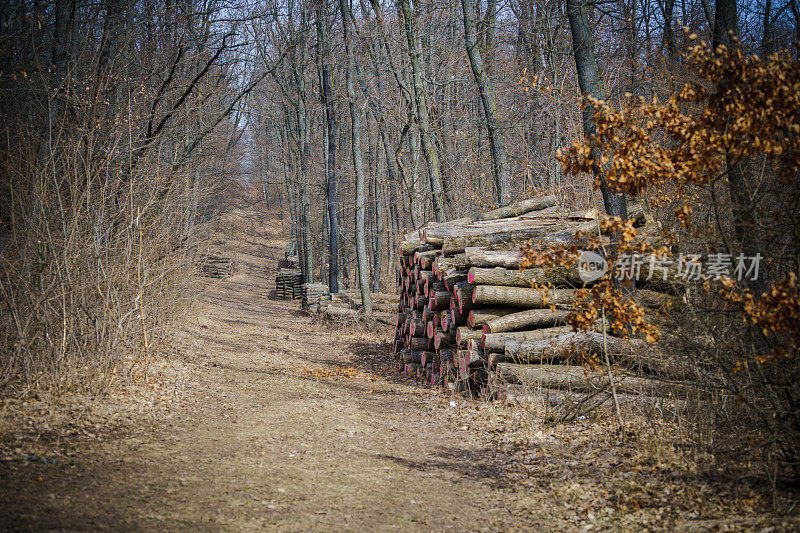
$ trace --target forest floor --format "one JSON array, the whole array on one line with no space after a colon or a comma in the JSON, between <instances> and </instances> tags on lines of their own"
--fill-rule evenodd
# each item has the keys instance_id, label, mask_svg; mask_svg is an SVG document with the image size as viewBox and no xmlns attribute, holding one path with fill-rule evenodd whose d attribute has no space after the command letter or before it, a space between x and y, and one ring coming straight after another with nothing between
<instances>
[{"instance_id":1,"label":"forest floor","mask_svg":"<svg viewBox=\"0 0 800 533\"><path fill-rule=\"evenodd\" d=\"M220 247L235 257L238 272L226 279L207 282L200 302L151 368L149 383L125 387L98 398L76 397L46 402L5 399L0 406L0 530L121 530L439 531L566 531L649 530L720 531L800 529L795 512L773 514L773 493L762 478L734 468L717 468L713 461L680 448L671 425L631 420L623 443L610 415L598 412L568 424L545 424L540 412L489 404L422 387L395 372L388 349L391 331L375 332L354 324L322 324L299 312L298 303L274 298L274 277L284 248L278 219L253 208L238 210L226 216ZM783 491L776 504L785 511L792 503Z\"/></svg>"}]
</instances>

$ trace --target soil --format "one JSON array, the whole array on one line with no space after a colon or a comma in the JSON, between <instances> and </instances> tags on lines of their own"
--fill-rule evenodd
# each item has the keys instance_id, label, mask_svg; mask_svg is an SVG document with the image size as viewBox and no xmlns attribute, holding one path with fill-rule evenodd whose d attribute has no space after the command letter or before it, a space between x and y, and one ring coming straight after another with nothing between
<instances>
[{"instance_id":1,"label":"soil","mask_svg":"<svg viewBox=\"0 0 800 533\"><path fill-rule=\"evenodd\" d=\"M297 302L277 300L273 282L284 247L279 222L253 207L236 211L224 219L218 245L235 259L238 271L229 278L208 281L200 301L151 370L149 382L75 404L4 400L0 430L0 530L111 530L448 531L692 529L697 530L796 529L796 517L769 513L770 493L756 481L745 481L728 471L710 474L643 429L631 431L623 444L613 429L614 418L600 413L560 426L545 425L537 413L484 403L424 387L396 373L388 350L389 330L376 331L357 324L320 322L301 313Z\"/></svg>"}]
</instances>

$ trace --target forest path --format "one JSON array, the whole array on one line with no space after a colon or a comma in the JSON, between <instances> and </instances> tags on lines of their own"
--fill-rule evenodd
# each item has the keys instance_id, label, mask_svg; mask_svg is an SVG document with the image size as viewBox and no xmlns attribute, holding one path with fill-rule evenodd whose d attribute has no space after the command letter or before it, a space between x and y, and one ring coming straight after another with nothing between
<instances>
[{"instance_id":1,"label":"forest path","mask_svg":"<svg viewBox=\"0 0 800 533\"><path fill-rule=\"evenodd\" d=\"M383 343L374 333L342 333L298 313L298 302L276 300L272 295L278 260L284 254L277 220L252 209L234 213L240 220L240 235L224 244L237 258L237 273L229 278L210 282L195 315L182 332L194 367L180 399L167 417L144 415L133 431L99 441L87 439L70 458L52 465L32 464L12 472L5 485L0 523L12 529L59 530L262 530L303 531L320 530L380 531L448 530L463 531L508 529L516 521L503 507L510 493L498 485L502 476L490 460L486 439L461 427L448 398L434 394L384 371L390 362Z\"/></svg>"}]
</instances>

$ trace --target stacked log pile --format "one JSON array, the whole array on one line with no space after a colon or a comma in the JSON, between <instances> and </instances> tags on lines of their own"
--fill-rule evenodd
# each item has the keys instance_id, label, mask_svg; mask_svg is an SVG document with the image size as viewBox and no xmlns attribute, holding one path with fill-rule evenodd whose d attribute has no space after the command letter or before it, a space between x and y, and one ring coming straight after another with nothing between
<instances>
[{"instance_id":1,"label":"stacked log pile","mask_svg":"<svg viewBox=\"0 0 800 533\"><path fill-rule=\"evenodd\" d=\"M278 273L276 276L276 298L289 300L299 298L300 296L302 284L302 273L297 269L280 268Z\"/></svg>"},{"instance_id":2,"label":"stacked log pile","mask_svg":"<svg viewBox=\"0 0 800 533\"><path fill-rule=\"evenodd\" d=\"M343 290L338 293L322 295L315 304L309 304L308 309L311 313L334 319L343 318L361 319L366 318L363 313L360 292ZM393 294L377 293L371 293L373 308L373 312L370 318L382 323L393 326L394 322L393 310L397 308L399 297Z\"/></svg>"},{"instance_id":3,"label":"stacked log pile","mask_svg":"<svg viewBox=\"0 0 800 533\"><path fill-rule=\"evenodd\" d=\"M519 269L525 262L520 246L529 240L538 245L575 244L575 232L597 232L596 212L568 212L555 206L555 197L549 196L524 201L469 219L462 219L446 223L432 223L408 235L400 247L398 278L400 297L396 319L394 349L399 370L423 378L432 384L487 397L497 397L508 383L522 383L539 387L581 389L576 382L590 388L583 367L569 365L576 353L611 354L617 362L630 363L640 369L666 366L652 353L647 365L642 363L642 354L649 350L642 341L621 339L592 331L576 333L565 323L575 289L584 286L576 268L560 267ZM623 390L643 388L652 393L663 392L653 380L627 378L619 384ZM534 282L552 287L550 292L532 288ZM552 363L562 363L555 371ZM640 214L637 225L645 222Z\"/></svg>"},{"instance_id":4,"label":"stacked log pile","mask_svg":"<svg viewBox=\"0 0 800 533\"><path fill-rule=\"evenodd\" d=\"M304 309L308 309L319 304L322 299L329 293L328 288L326 285L319 283L304 283L301 287L300 297L301 299L301 305Z\"/></svg>"},{"instance_id":5,"label":"stacked log pile","mask_svg":"<svg viewBox=\"0 0 800 533\"><path fill-rule=\"evenodd\" d=\"M198 265L198 271L201 276L213 278L223 278L232 275L235 271L234 263L232 259L218 253L211 253L200 261Z\"/></svg>"}]
</instances>

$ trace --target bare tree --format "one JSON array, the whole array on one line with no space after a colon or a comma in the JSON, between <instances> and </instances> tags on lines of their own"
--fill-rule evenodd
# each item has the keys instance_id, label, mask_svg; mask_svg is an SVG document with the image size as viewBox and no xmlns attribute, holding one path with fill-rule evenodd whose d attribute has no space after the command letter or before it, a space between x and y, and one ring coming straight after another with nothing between
<instances>
[{"instance_id":1,"label":"bare tree","mask_svg":"<svg viewBox=\"0 0 800 533\"><path fill-rule=\"evenodd\" d=\"M399 0L398 5L403 22L412 70L412 82L415 103L414 118L420 135L423 153L425 158L431 187L434 216L437 221L442 222L446 219L443 190L438 157L431 133L427 96L423 81L427 76L425 65L421 58L421 51L415 21L419 6L419 2L415 2L413 13L408 0Z\"/></svg>"},{"instance_id":2,"label":"bare tree","mask_svg":"<svg viewBox=\"0 0 800 533\"><path fill-rule=\"evenodd\" d=\"M356 70L353 43L352 14L346 0L338 0L343 23L343 35L345 44L347 65L346 70L346 84L351 120L351 143L352 157L356 180L355 185L355 243L358 272L358 283L361 294L363 310L368 315L372 315L372 303L369 280L369 261L367 256L365 230L365 175L361 142L361 112L356 100L355 84Z\"/></svg>"},{"instance_id":3,"label":"bare tree","mask_svg":"<svg viewBox=\"0 0 800 533\"><path fill-rule=\"evenodd\" d=\"M511 200L511 183L501 128L497 116L497 108L492 81L487 69L484 64L481 52L478 47L475 14L475 0L462 0L463 17L466 48L474 78L477 83L485 117L493 162L493 171L496 194L496 200L499 205L506 205ZM489 11L494 9L494 3L490 3ZM487 16L494 16L490 12Z\"/></svg>"}]
</instances>

